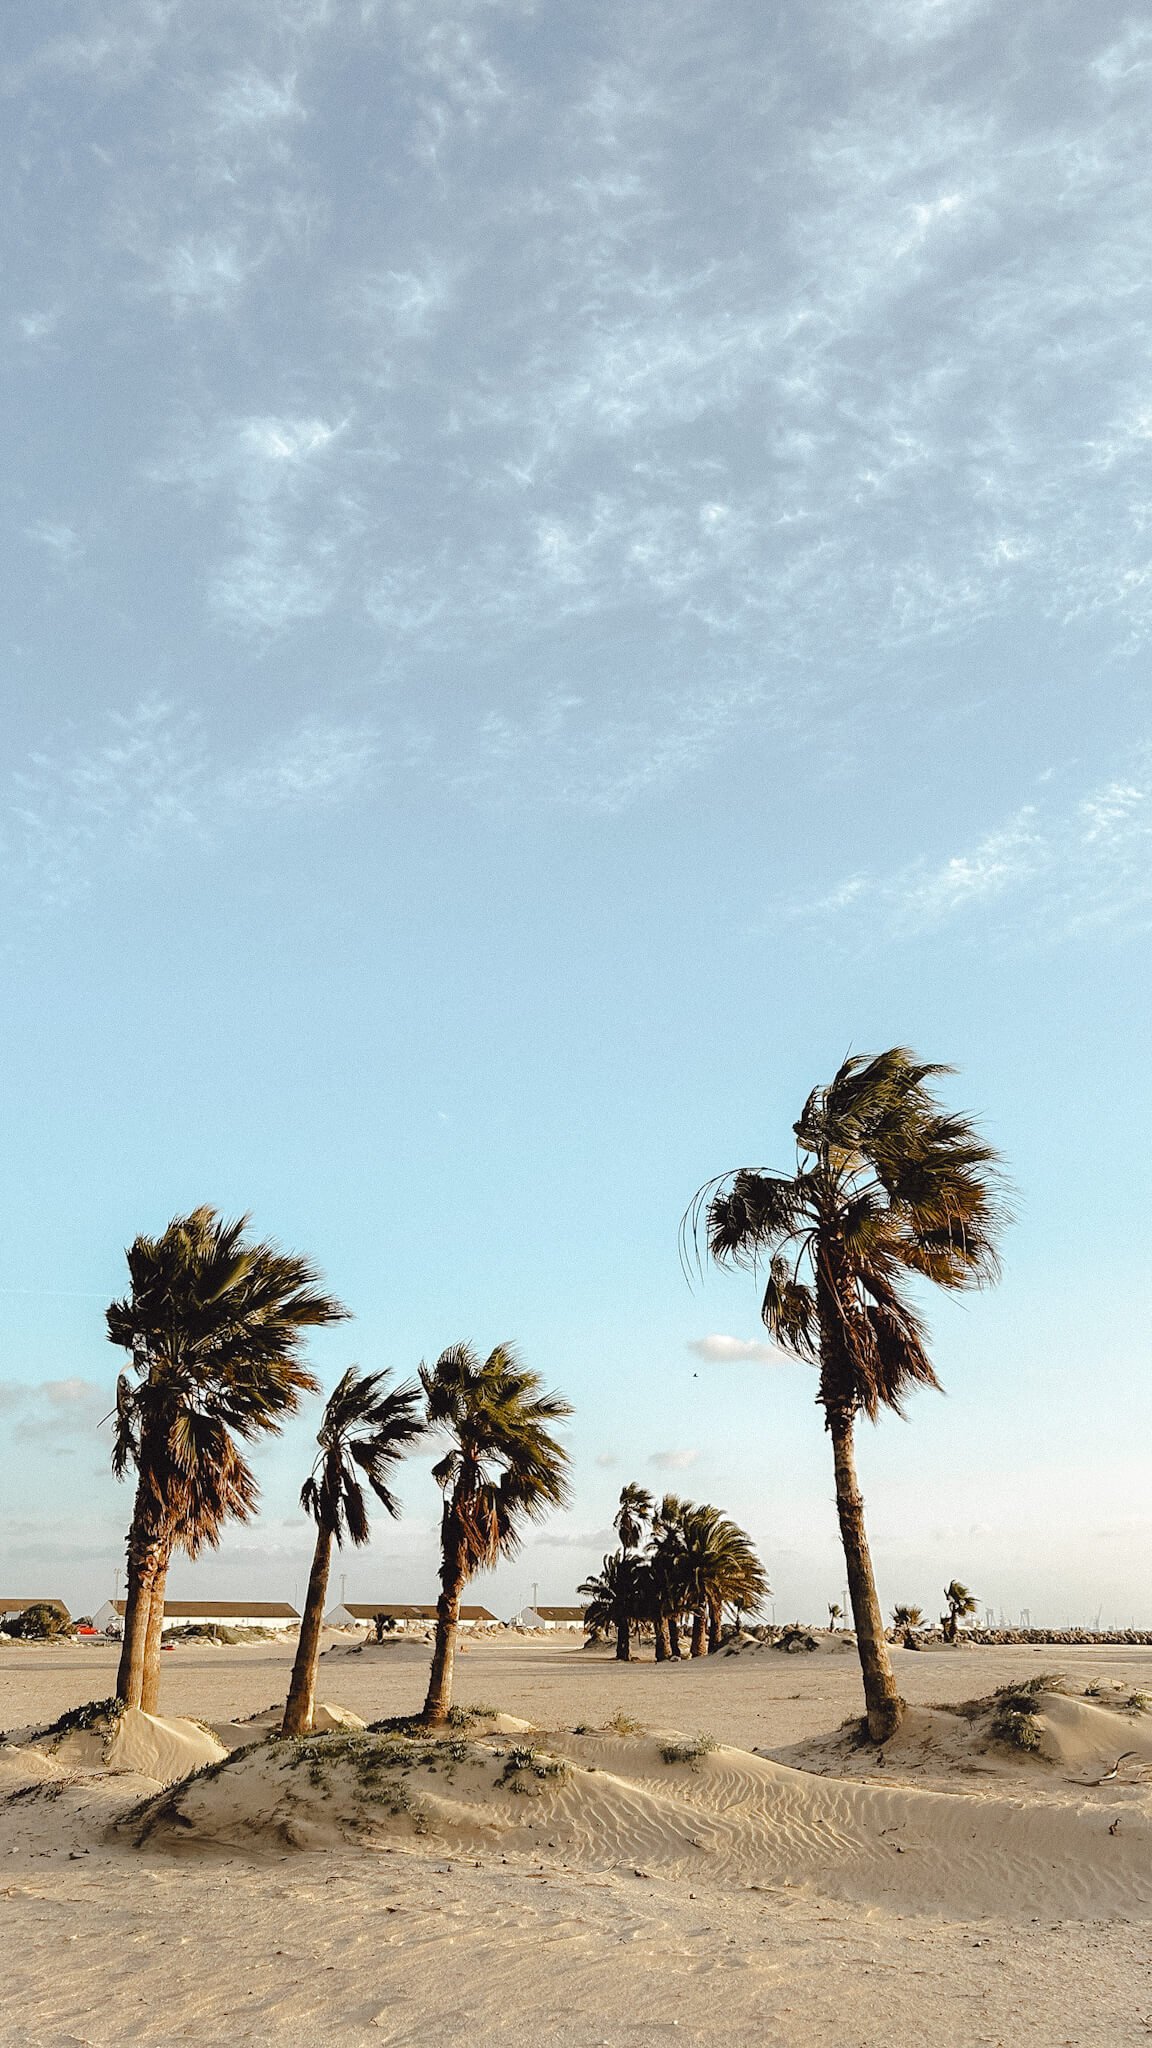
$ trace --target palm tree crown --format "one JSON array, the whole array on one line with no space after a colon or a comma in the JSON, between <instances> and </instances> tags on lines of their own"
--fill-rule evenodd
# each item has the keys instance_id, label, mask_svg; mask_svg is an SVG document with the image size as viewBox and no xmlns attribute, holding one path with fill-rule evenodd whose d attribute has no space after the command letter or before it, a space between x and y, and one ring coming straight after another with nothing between
<instances>
[{"instance_id":1,"label":"palm tree crown","mask_svg":"<svg viewBox=\"0 0 1152 2048\"><path fill-rule=\"evenodd\" d=\"M813 1090L795 1127L798 1166L791 1175L743 1168L721 1176L699 1192L685 1219L685 1238L703 1240L716 1263L754 1268L769 1263L761 1314L774 1339L800 1357L820 1357L820 1398L827 1411L876 1417L883 1405L900 1412L904 1395L914 1384L939 1385L925 1348L924 1327L906 1295L905 1276L921 1276L951 1291L985 1284L997 1276L996 1234L1005 1214L995 1153L965 1117L944 1111L925 1084L949 1068L921 1063L899 1046L879 1055L849 1057L830 1085Z\"/></svg>"},{"instance_id":2,"label":"palm tree crown","mask_svg":"<svg viewBox=\"0 0 1152 2048\"><path fill-rule=\"evenodd\" d=\"M387 1483L391 1467L400 1460L406 1448L424 1433L424 1419L419 1410L420 1390L412 1381L385 1392L386 1372L362 1375L353 1367L346 1372L328 1399L317 1439L319 1450L313 1469L300 1492L303 1509L342 1546L345 1533L356 1547L366 1544L370 1535L364 1486L365 1482L390 1516L399 1516L401 1506Z\"/></svg>"},{"instance_id":3,"label":"palm tree crown","mask_svg":"<svg viewBox=\"0 0 1152 2048\"><path fill-rule=\"evenodd\" d=\"M428 1424L449 1436L449 1449L432 1471L445 1496L444 1527L469 1577L516 1553L521 1541L520 1522L539 1518L568 1503L567 1454L551 1435L549 1426L572 1413L571 1405L558 1394L545 1392L540 1376L522 1366L509 1345L498 1345L483 1362L471 1347L464 1343L445 1350L432 1369L420 1366L420 1379L426 1395Z\"/></svg>"},{"instance_id":4,"label":"palm tree crown","mask_svg":"<svg viewBox=\"0 0 1152 2048\"><path fill-rule=\"evenodd\" d=\"M645 1524L651 1521L653 1513L653 1502L650 1493L637 1483L628 1483L621 1490L617 1511L613 1523L624 1551L635 1550L642 1539Z\"/></svg>"}]
</instances>

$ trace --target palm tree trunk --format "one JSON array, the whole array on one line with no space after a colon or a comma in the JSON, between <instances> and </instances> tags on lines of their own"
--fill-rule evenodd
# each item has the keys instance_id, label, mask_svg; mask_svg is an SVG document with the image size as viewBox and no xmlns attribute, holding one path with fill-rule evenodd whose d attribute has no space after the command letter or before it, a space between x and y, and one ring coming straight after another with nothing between
<instances>
[{"instance_id":1,"label":"palm tree trunk","mask_svg":"<svg viewBox=\"0 0 1152 2048\"><path fill-rule=\"evenodd\" d=\"M149 1606L148 1624L145 1639L140 1702L141 1709L150 1714L158 1714L159 1707L162 1637L167 1574L170 1560L170 1547L165 1547L153 1583Z\"/></svg>"},{"instance_id":2,"label":"palm tree trunk","mask_svg":"<svg viewBox=\"0 0 1152 2048\"><path fill-rule=\"evenodd\" d=\"M299 1736L311 1733L315 1703L315 1688L323 1615L329 1577L332 1531L321 1522L318 1527L304 1610L301 1621L296 1652L281 1731L284 1736Z\"/></svg>"},{"instance_id":3,"label":"palm tree trunk","mask_svg":"<svg viewBox=\"0 0 1152 2048\"><path fill-rule=\"evenodd\" d=\"M116 1680L116 1696L126 1708L141 1706L147 1640L154 1584L163 1567L163 1546L152 1531L144 1528L135 1513L128 1537L125 1609L121 1651Z\"/></svg>"},{"instance_id":4,"label":"palm tree trunk","mask_svg":"<svg viewBox=\"0 0 1152 2048\"><path fill-rule=\"evenodd\" d=\"M434 1647L429 1684L421 1717L424 1726L443 1726L452 1702L455 1648L461 1596L466 1578L458 1548L446 1546L440 1577L442 1589L438 1600Z\"/></svg>"},{"instance_id":5,"label":"palm tree trunk","mask_svg":"<svg viewBox=\"0 0 1152 2048\"><path fill-rule=\"evenodd\" d=\"M828 1410L828 1426L833 1445L837 1507L866 1702L868 1732L872 1742L883 1743L897 1730L904 1712L904 1703L898 1692L890 1661L865 1528L863 1505L855 1468L852 1415L842 1410Z\"/></svg>"},{"instance_id":6,"label":"palm tree trunk","mask_svg":"<svg viewBox=\"0 0 1152 2048\"><path fill-rule=\"evenodd\" d=\"M673 1660L680 1660L682 1656L680 1641L679 1616L673 1613L668 1616L667 1621L669 1645L669 1657Z\"/></svg>"},{"instance_id":7,"label":"palm tree trunk","mask_svg":"<svg viewBox=\"0 0 1152 2048\"><path fill-rule=\"evenodd\" d=\"M721 1602L713 1601L709 1604L708 1621L708 1654L715 1654L719 1649L721 1644L722 1614Z\"/></svg>"},{"instance_id":8,"label":"palm tree trunk","mask_svg":"<svg viewBox=\"0 0 1152 2048\"><path fill-rule=\"evenodd\" d=\"M619 1661L630 1661L630 1623L627 1615L621 1614L617 1618L615 1658Z\"/></svg>"},{"instance_id":9,"label":"palm tree trunk","mask_svg":"<svg viewBox=\"0 0 1152 2048\"><path fill-rule=\"evenodd\" d=\"M706 1650L706 1609L701 1607L693 1611L691 1638L691 1656L695 1658L703 1656Z\"/></svg>"},{"instance_id":10,"label":"palm tree trunk","mask_svg":"<svg viewBox=\"0 0 1152 2048\"><path fill-rule=\"evenodd\" d=\"M669 1625L666 1615L658 1614L654 1621L654 1645L656 1661L669 1661L671 1656Z\"/></svg>"}]
</instances>

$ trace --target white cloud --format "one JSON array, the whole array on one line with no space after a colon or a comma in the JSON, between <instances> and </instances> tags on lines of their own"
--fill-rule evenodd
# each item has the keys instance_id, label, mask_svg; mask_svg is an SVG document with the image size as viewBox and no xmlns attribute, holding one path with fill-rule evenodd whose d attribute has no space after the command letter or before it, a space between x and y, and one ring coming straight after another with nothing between
<instances>
[{"instance_id":1,"label":"white cloud","mask_svg":"<svg viewBox=\"0 0 1152 2048\"><path fill-rule=\"evenodd\" d=\"M655 1469L665 1471L686 1470L698 1461L700 1454L697 1449L673 1449L652 1454L648 1460L648 1464Z\"/></svg>"},{"instance_id":2,"label":"white cloud","mask_svg":"<svg viewBox=\"0 0 1152 2048\"><path fill-rule=\"evenodd\" d=\"M686 1348L695 1355L711 1363L720 1363L754 1361L778 1365L790 1362L786 1353L770 1341L741 1339L725 1334L712 1334L689 1342Z\"/></svg>"}]
</instances>

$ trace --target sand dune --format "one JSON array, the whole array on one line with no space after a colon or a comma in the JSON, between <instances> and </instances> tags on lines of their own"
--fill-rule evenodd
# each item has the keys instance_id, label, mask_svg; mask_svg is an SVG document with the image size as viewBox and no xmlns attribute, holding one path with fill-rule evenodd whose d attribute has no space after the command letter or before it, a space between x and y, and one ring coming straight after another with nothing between
<instances>
[{"instance_id":1,"label":"sand dune","mask_svg":"<svg viewBox=\"0 0 1152 2048\"><path fill-rule=\"evenodd\" d=\"M1088 1918L1152 1912L1152 1820L1128 1813L1115 1833L1098 1808L965 1798L898 1785L876 1786L817 1778L730 1746L704 1750L675 1732L625 1734L542 1732L514 1747L496 1736L439 1742L385 1735L320 1738L306 1745L262 1744L234 1757L227 1769L187 1783L151 1810L143 1834L246 1848L272 1843L300 1848L391 1842L441 1855L489 1854L594 1871L643 1870L699 1886L807 1886L832 1897L915 1912L1029 1917L1038 1912Z\"/></svg>"}]
</instances>

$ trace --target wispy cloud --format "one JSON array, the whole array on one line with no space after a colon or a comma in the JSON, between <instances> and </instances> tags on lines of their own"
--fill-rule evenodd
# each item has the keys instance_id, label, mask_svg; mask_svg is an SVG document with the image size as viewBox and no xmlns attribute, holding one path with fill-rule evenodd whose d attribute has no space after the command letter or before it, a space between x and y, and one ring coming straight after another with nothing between
<instances>
[{"instance_id":1,"label":"wispy cloud","mask_svg":"<svg viewBox=\"0 0 1152 2048\"><path fill-rule=\"evenodd\" d=\"M81 1440L90 1438L114 1400L112 1388L78 1377L32 1382L0 1381L0 1411L9 1419L4 1426L11 1440L20 1443L33 1443L49 1451L55 1449L61 1454L73 1454Z\"/></svg>"},{"instance_id":2,"label":"wispy cloud","mask_svg":"<svg viewBox=\"0 0 1152 2048\"><path fill-rule=\"evenodd\" d=\"M10 883L35 905L62 906L84 893L111 862L161 855L180 843L217 841L263 814L282 814L338 805L370 791L391 766L375 725L309 717L261 741L240 758L221 759L213 748L209 727L199 715L161 698L146 698L129 712L108 714L101 735L87 744L36 753L12 778L0 798L0 840Z\"/></svg>"},{"instance_id":3,"label":"wispy cloud","mask_svg":"<svg viewBox=\"0 0 1152 2048\"><path fill-rule=\"evenodd\" d=\"M980 914L980 929L1022 928L1035 937L1073 936L1091 929L1147 928L1152 919L1152 750L1142 749L1121 774L1064 803L1034 801L963 849L937 862L920 861L887 875L862 872L846 878L823 896L791 905L790 915L805 919L859 918L862 909L883 920L895 935L912 937Z\"/></svg>"}]
</instances>

